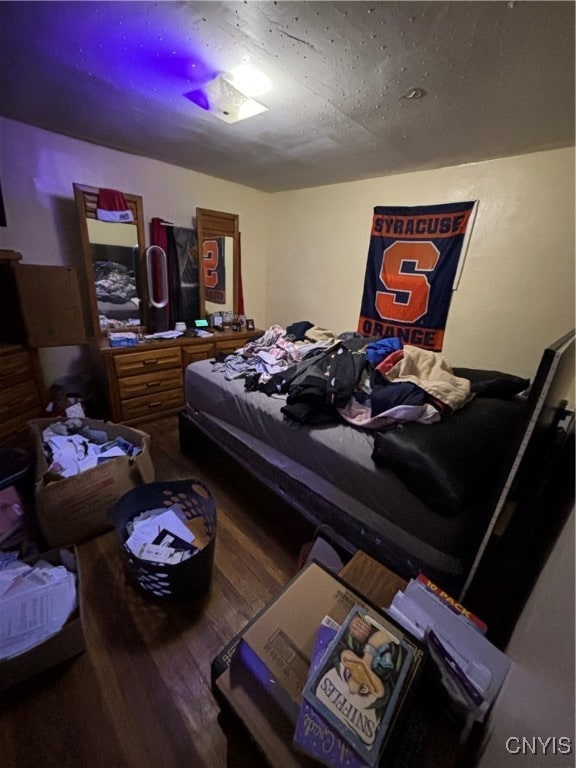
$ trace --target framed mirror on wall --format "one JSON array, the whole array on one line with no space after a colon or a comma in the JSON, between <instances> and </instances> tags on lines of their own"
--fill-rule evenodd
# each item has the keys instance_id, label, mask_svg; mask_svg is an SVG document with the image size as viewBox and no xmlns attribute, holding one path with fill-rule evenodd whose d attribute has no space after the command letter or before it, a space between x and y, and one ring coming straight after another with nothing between
<instances>
[{"instance_id":1,"label":"framed mirror on wall","mask_svg":"<svg viewBox=\"0 0 576 768\"><path fill-rule=\"evenodd\" d=\"M196 208L196 221L199 251L201 255L200 305L204 311L204 316L220 313L238 314L240 301L240 243L239 218L237 214L228 213L202 208Z\"/></svg>"},{"instance_id":2,"label":"framed mirror on wall","mask_svg":"<svg viewBox=\"0 0 576 768\"><path fill-rule=\"evenodd\" d=\"M73 183L88 289L93 331L97 335L110 331L147 325L147 298L144 259L145 238L142 196Z\"/></svg>"}]
</instances>

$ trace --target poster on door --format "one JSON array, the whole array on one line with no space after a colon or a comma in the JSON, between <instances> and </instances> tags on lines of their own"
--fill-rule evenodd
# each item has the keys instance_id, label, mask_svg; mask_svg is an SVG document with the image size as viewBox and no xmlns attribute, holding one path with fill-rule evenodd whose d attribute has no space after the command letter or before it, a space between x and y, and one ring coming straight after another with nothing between
<instances>
[{"instance_id":1,"label":"poster on door","mask_svg":"<svg viewBox=\"0 0 576 768\"><path fill-rule=\"evenodd\" d=\"M478 200L416 207L376 206L374 210L358 329L364 336L397 337L404 343L433 351L442 351L446 323L453 291L457 286L475 215Z\"/></svg>"}]
</instances>

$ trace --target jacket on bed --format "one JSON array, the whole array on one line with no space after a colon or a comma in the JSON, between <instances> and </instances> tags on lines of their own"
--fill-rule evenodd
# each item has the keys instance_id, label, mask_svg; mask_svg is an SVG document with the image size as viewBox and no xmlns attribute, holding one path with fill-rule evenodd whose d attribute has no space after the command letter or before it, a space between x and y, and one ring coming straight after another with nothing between
<instances>
[{"instance_id":1,"label":"jacket on bed","mask_svg":"<svg viewBox=\"0 0 576 768\"><path fill-rule=\"evenodd\" d=\"M344 406L350 399L366 363L365 340L352 339L345 342L339 341L322 354L317 355L294 366L290 376L284 382L284 390L287 394L286 404L281 411L290 418L301 423L316 424L332 421L338 418L337 408Z\"/></svg>"}]
</instances>

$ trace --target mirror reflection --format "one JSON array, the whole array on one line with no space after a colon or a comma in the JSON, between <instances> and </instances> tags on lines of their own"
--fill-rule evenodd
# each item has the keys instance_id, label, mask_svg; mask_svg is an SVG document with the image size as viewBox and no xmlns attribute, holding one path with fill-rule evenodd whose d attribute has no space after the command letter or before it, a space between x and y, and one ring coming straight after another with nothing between
<instances>
[{"instance_id":1,"label":"mirror reflection","mask_svg":"<svg viewBox=\"0 0 576 768\"><path fill-rule=\"evenodd\" d=\"M143 256L145 243L142 198L137 195L83 185L73 184L80 231L93 330L97 334L146 324L147 316L146 281L143 266Z\"/></svg>"},{"instance_id":2,"label":"mirror reflection","mask_svg":"<svg viewBox=\"0 0 576 768\"><path fill-rule=\"evenodd\" d=\"M100 329L108 329L115 321L125 325L137 325L141 324L140 301L137 286L138 252L138 238L136 224L103 222L96 220L88 220L87 224L92 264L92 276L96 297Z\"/></svg>"},{"instance_id":3,"label":"mirror reflection","mask_svg":"<svg viewBox=\"0 0 576 768\"><path fill-rule=\"evenodd\" d=\"M232 278L234 274L233 262L234 252L234 240L230 237L206 237L202 243L204 294L204 307L206 315L221 312L234 312L234 287Z\"/></svg>"},{"instance_id":4,"label":"mirror reflection","mask_svg":"<svg viewBox=\"0 0 576 768\"><path fill-rule=\"evenodd\" d=\"M198 241L201 245L202 261L201 299L205 316L217 313L226 313L239 314L239 261L240 239L238 215L207 209L197 208L197 223Z\"/></svg>"}]
</instances>

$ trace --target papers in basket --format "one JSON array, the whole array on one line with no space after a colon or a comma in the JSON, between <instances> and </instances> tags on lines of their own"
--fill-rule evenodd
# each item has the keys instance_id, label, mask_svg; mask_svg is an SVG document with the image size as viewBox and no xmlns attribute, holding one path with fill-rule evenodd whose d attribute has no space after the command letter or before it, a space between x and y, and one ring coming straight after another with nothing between
<instances>
[{"instance_id":1,"label":"papers in basket","mask_svg":"<svg viewBox=\"0 0 576 768\"><path fill-rule=\"evenodd\" d=\"M181 507L176 504L168 508L148 510L133 519L127 528L129 535L125 543L126 547L138 558L163 565L173 565L178 564L191 557L198 548L192 544L196 537L186 525L187 518Z\"/></svg>"}]
</instances>

